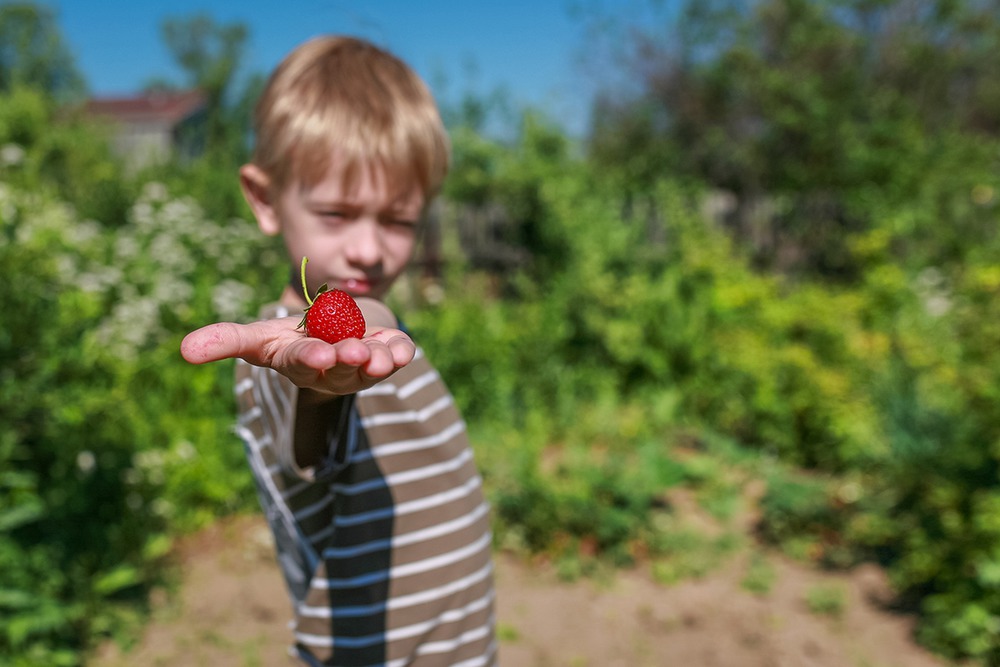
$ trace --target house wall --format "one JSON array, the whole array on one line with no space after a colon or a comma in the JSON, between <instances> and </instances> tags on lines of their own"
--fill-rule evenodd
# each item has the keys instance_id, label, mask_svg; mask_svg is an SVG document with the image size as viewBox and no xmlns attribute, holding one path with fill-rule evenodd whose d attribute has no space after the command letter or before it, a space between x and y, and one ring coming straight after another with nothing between
<instances>
[{"instance_id":1,"label":"house wall","mask_svg":"<svg viewBox=\"0 0 1000 667\"><path fill-rule=\"evenodd\" d=\"M113 140L114 149L125 161L127 166L132 169L136 169L165 161L170 156L172 138L170 126L161 122L133 122L123 121L117 123Z\"/></svg>"}]
</instances>

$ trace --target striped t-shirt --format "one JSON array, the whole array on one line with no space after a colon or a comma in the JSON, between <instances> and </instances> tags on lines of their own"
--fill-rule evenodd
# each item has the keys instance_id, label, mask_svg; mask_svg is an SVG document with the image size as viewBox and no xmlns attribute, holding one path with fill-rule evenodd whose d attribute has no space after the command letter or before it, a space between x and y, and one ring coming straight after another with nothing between
<instances>
[{"instance_id":1,"label":"striped t-shirt","mask_svg":"<svg viewBox=\"0 0 1000 667\"><path fill-rule=\"evenodd\" d=\"M236 389L239 407L238 431L245 443L262 504L275 537L278 558L291 595L294 611L294 652L306 665L404 665L418 667L494 665L496 661L493 578L488 510L462 420L442 380L419 349L413 362L372 388L330 403L328 450L316 465L301 467L293 449L298 388L277 372L237 362ZM273 318L287 314L279 307L264 314Z\"/></svg>"}]
</instances>

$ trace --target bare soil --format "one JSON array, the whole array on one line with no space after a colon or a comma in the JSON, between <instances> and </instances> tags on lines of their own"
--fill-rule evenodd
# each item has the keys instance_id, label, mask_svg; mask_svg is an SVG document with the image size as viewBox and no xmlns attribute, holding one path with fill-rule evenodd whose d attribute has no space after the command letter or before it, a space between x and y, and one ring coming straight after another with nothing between
<instances>
[{"instance_id":1,"label":"bare soil","mask_svg":"<svg viewBox=\"0 0 1000 667\"><path fill-rule=\"evenodd\" d=\"M752 593L743 584L751 556L745 550L705 576L668 586L657 582L644 567L618 572L600 580L561 581L549 566L502 553L497 556L498 615L502 665L506 667L663 667L943 667L947 664L920 647L912 638L913 619L893 612L884 604L889 598L884 575L877 568L865 566L847 574L820 572L775 554L765 556L776 577L764 593ZM288 654L290 608L262 517L251 516L225 520L186 540L177 551L183 577L174 593L159 595L151 623L129 648L110 643L100 649L91 664L109 667L144 666L222 667L293 666ZM836 591L838 603L824 613L807 602L818 591Z\"/></svg>"}]
</instances>

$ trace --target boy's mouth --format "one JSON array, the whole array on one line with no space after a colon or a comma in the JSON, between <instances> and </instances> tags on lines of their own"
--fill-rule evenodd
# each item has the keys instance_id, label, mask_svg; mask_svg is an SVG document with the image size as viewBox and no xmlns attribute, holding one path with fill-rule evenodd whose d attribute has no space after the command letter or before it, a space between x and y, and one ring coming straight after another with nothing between
<instances>
[{"instance_id":1,"label":"boy's mouth","mask_svg":"<svg viewBox=\"0 0 1000 667\"><path fill-rule=\"evenodd\" d=\"M348 279L342 282L342 289L347 292L353 295L367 295L373 290L373 282L366 279Z\"/></svg>"}]
</instances>

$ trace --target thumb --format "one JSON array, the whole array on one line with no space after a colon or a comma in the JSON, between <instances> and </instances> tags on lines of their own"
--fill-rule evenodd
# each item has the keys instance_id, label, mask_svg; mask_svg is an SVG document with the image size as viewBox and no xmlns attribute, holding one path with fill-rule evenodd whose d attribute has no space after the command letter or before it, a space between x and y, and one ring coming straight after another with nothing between
<instances>
[{"instance_id":1,"label":"thumb","mask_svg":"<svg viewBox=\"0 0 1000 667\"><path fill-rule=\"evenodd\" d=\"M191 332L182 340L180 348L182 357L190 363L200 364L248 355L255 357L262 346L263 341L258 339L251 327L230 322L222 322L209 325Z\"/></svg>"}]
</instances>

